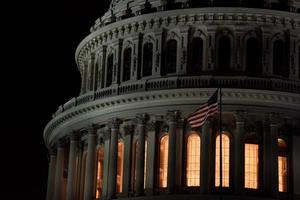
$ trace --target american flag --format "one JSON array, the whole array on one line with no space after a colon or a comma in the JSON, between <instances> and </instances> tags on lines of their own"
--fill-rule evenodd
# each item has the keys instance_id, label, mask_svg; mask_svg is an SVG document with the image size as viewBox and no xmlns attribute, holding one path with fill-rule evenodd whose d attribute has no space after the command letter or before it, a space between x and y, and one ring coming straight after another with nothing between
<instances>
[{"instance_id":1,"label":"american flag","mask_svg":"<svg viewBox=\"0 0 300 200\"><path fill-rule=\"evenodd\" d=\"M217 113L218 113L218 89L217 89L207 102L202 105L195 111L188 116L187 120L193 129L194 128L198 128L202 126L205 122L207 118Z\"/></svg>"}]
</instances>

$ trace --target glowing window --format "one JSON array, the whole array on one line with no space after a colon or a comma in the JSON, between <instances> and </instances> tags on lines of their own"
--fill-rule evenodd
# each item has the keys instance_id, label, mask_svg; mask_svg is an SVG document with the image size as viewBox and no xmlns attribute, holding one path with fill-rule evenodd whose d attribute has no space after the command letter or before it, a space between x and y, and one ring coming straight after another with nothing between
<instances>
[{"instance_id":1,"label":"glowing window","mask_svg":"<svg viewBox=\"0 0 300 200\"><path fill-rule=\"evenodd\" d=\"M225 134L222 134L222 187L229 187L229 183L230 165L230 141L229 137ZM215 166L215 186L218 187L220 186L220 135L218 135L216 139Z\"/></svg>"},{"instance_id":2,"label":"glowing window","mask_svg":"<svg viewBox=\"0 0 300 200\"><path fill-rule=\"evenodd\" d=\"M123 142L118 142L118 152L117 169L117 193L121 193L122 191L123 174L123 169L124 153L124 146Z\"/></svg>"},{"instance_id":3,"label":"glowing window","mask_svg":"<svg viewBox=\"0 0 300 200\"><path fill-rule=\"evenodd\" d=\"M103 178L103 169L104 153L104 148L102 147L100 147L98 151L97 160L97 183L96 194L96 198L100 198L102 192Z\"/></svg>"},{"instance_id":4,"label":"glowing window","mask_svg":"<svg viewBox=\"0 0 300 200\"><path fill-rule=\"evenodd\" d=\"M286 150L287 146L285 141L281 139L278 139L278 147L279 151L278 162L278 186L279 192L287 192L287 186L288 168L288 163L287 152Z\"/></svg>"},{"instance_id":5,"label":"glowing window","mask_svg":"<svg viewBox=\"0 0 300 200\"><path fill-rule=\"evenodd\" d=\"M187 181L186 179L187 186L200 186L200 150L201 152L200 146L201 148L201 143L199 135L195 133L194 133L190 135L189 136L187 140L187 156L186 171L186 175Z\"/></svg>"},{"instance_id":6,"label":"glowing window","mask_svg":"<svg viewBox=\"0 0 300 200\"><path fill-rule=\"evenodd\" d=\"M160 141L160 152L159 169L159 187L167 187L167 182L168 164L168 149L169 137L170 136L166 135L162 137Z\"/></svg>"},{"instance_id":7,"label":"glowing window","mask_svg":"<svg viewBox=\"0 0 300 200\"><path fill-rule=\"evenodd\" d=\"M259 165L259 145L257 144L245 144L245 181L245 188L256 189L258 188L258 183Z\"/></svg>"}]
</instances>

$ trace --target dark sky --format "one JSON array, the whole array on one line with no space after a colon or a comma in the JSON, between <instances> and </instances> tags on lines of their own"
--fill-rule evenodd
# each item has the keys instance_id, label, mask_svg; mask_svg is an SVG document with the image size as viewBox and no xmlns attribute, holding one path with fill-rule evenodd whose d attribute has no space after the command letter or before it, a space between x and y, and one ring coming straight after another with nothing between
<instances>
[{"instance_id":1,"label":"dark sky","mask_svg":"<svg viewBox=\"0 0 300 200\"><path fill-rule=\"evenodd\" d=\"M41 200L45 199L48 168L48 154L43 141L43 130L52 115L60 105L79 94L80 84L80 77L74 58L76 48L83 38L89 34L89 30L95 20L107 10L110 0L86 0L77 2L68 0L41 1L22 1L18 2L10 1L10 4L2 8L9 12L1 12L2 51L1 60L1 81L4 89L1 93L2 115L1 146L1 185L4 184L3 193L7 199L22 199Z\"/></svg>"}]
</instances>

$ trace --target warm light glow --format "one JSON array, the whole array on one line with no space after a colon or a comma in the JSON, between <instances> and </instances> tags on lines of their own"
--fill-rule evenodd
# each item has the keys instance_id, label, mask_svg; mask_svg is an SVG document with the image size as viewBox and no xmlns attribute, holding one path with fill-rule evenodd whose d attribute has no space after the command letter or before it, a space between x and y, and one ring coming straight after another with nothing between
<instances>
[{"instance_id":1,"label":"warm light glow","mask_svg":"<svg viewBox=\"0 0 300 200\"><path fill-rule=\"evenodd\" d=\"M259 162L259 145L257 144L245 144L245 188L256 189L258 188L258 180Z\"/></svg>"},{"instance_id":2,"label":"warm light glow","mask_svg":"<svg viewBox=\"0 0 300 200\"><path fill-rule=\"evenodd\" d=\"M201 145L200 138L198 134L194 133L190 135L189 136L187 140L187 155L186 172L186 176L187 180L186 181L187 186L200 186L200 154L201 148L200 150Z\"/></svg>"},{"instance_id":3,"label":"warm light glow","mask_svg":"<svg viewBox=\"0 0 300 200\"><path fill-rule=\"evenodd\" d=\"M102 147L100 147L98 151L97 160L98 158L97 169L97 183L96 194L96 198L100 198L102 192L103 178L103 169L104 153L104 148Z\"/></svg>"},{"instance_id":4,"label":"warm light glow","mask_svg":"<svg viewBox=\"0 0 300 200\"><path fill-rule=\"evenodd\" d=\"M146 173L147 167L146 169L147 161L147 140L145 140L145 148L144 163L144 190L146 187Z\"/></svg>"},{"instance_id":5,"label":"warm light glow","mask_svg":"<svg viewBox=\"0 0 300 200\"><path fill-rule=\"evenodd\" d=\"M288 166L287 150L287 146L286 142L282 139L279 138L278 141L278 148L279 152L278 161L278 186L279 192L287 192L287 188Z\"/></svg>"},{"instance_id":6,"label":"warm light glow","mask_svg":"<svg viewBox=\"0 0 300 200\"><path fill-rule=\"evenodd\" d=\"M278 176L279 192L287 192L287 157L285 157L279 156L278 159Z\"/></svg>"},{"instance_id":7,"label":"warm light glow","mask_svg":"<svg viewBox=\"0 0 300 200\"><path fill-rule=\"evenodd\" d=\"M159 169L159 187L167 187L167 182L168 164L168 149L169 137L170 136L166 135L162 137L160 141L160 152Z\"/></svg>"},{"instance_id":8,"label":"warm light glow","mask_svg":"<svg viewBox=\"0 0 300 200\"><path fill-rule=\"evenodd\" d=\"M223 132L222 137L222 187L229 187L229 183L230 165L230 141L229 137L225 134ZM220 136L219 134L216 138L216 144L215 155L216 153L215 160L215 186L218 187L220 186Z\"/></svg>"},{"instance_id":9,"label":"warm light glow","mask_svg":"<svg viewBox=\"0 0 300 200\"><path fill-rule=\"evenodd\" d=\"M118 152L117 169L117 193L121 193L122 191L123 174L123 169L124 153L124 146L123 142L118 142Z\"/></svg>"}]
</instances>

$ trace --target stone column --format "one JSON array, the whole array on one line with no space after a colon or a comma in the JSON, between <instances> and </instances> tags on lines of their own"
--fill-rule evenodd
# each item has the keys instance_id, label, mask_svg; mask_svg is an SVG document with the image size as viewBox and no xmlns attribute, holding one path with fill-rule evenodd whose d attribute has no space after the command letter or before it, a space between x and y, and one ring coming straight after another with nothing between
<instances>
[{"instance_id":1,"label":"stone column","mask_svg":"<svg viewBox=\"0 0 300 200\"><path fill-rule=\"evenodd\" d=\"M105 130L103 134L104 136L104 154L103 171L103 182L101 198L105 199L107 197L108 187L109 166L110 150L110 132L108 128L107 130Z\"/></svg>"},{"instance_id":2,"label":"stone column","mask_svg":"<svg viewBox=\"0 0 300 200\"><path fill-rule=\"evenodd\" d=\"M63 200L63 179L64 165L64 161L65 145L63 141L58 141L57 148L57 156L55 174L55 179L54 192L53 199L56 200Z\"/></svg>"},{"instance_id":3,"label":"stone column","mask_svg":"<svg viewBox=\"0 0 300 200\"><path fill-rule=\"evenodd\" d=\"M84 196L84 200L93 200L95 197L95 179L96 173L95 175L96 169L95 171L96 161L96 148L97 138L96 131L97 131L95 126L91 126L87 128L88 134L88 148L87 153L86 170L85 185Z\"/></svg>"},{"instance_id":4,"label":"stone column","mask_svg":"<svg viewBox=\"0 0 300 200\"><path fill-rule=\"evenodd\" d=\"M76 197L76 178L78 166L78 146L79 148L78 134L77 132L73 132L70 136L70 147L69 156L68 169L67 188L67 200L74 200Z\"/></svg>"},{"instance_id":5,"label":"stone column","mask_svg":"<svg viewBox=\"0 0 300 200\"><path fill-rule=\"evenodd\" d=\"M168 111L167 116L168 123L169 127L169 141L168 160L168 167L167 186L167 192L168 194L172 194L174 192L176 176L175 172L176 158L176 137L177 127L179 116L179 111Z\"/></svg>"},{"instance_id":6,"label":"stone column","mask_svg":"<svg viewBox=\"0 0 300 200\"><path fill-rule=\"evenodd\" d=\"M280 118L279 114L272 113L270 117L270 139L269 137L270 143L270 168L269 170L271 171L270 184L270 188L271 196L276 198L278 194L278 128L280 120Z\"/></svg>"},{"instance_id":7,"label":"stone column","mask_svg":"<svg viewBox=\"0 0 300 200\"><path fill-rule=\"evenodd\" d=\"M108 199L111 199L115 197L116 193L116 186L117 172L117 168L118 148L118 134L119 130L120 120L116 118L115 118L111 120L109 124L111 133L110 136L110 145L109 170L108 189Z\"/></svg>"},{"instance_id":8,"label":"stone column","mask_svg":"<svg viewBox=\"0 0 300 200\"><path fill-rule=\"evenodd\" d=\"M56 163L56 152L51 150L50 153L50 158L49 167L48 176L47 193L46 200L53 200L54 185L55 179Z\"/></svg>"},{"instance_id":9,"label":"stone column","mask_svg":"<svg viewBox=\"0 0 300 200\"><path fill-rule=\"evenodd\" d=\"M208 193L209 189L209 182L210 176L209 176L211 171L210 167L210 163L211 143L211 121L207 120L203 126L202 129L202 135L201 154L200 158L201 160L201 169L200 180L201 192L204 193Z\"/></svg>"},{"instance_id":10,"label":"stone column","mask_svg":"<svg viewBox=\"0 0 300 200\"><path fill-rule=\"evenodd\" d=\"M144 191L144 171L145 161L144 163L145 157L145 128L148 118L147 114L143 113L145 114L138 114L136 118L137 120L137 128L138 140L136 163L136 187L135 185L136 191L136 196L140 196L143 195Z\"/></svg>"},{"instance_id":11,"label":"stone column","mask_svg":"<svg viewBox=\"0 0 300 200\"><path fill-rule=\"evenodd\" d=\"M244 145L243 141L245 132L245 128L246 112L244 111L237 111L235 114L236 124L236 128L234 138L234 192L239 195L244 187L244 181L243 183L244 177Z\"/></svg>"},{"instance_id":12,"label":"stone column","mask_svg":"<svg viewBox=\"0 0 300 200\"><path fill-rule=\"evenodd\" d=\"M267 197L268 196L276 197L278 192L278 171L277 144L278 146L277 141L279 117L277 114L270 114L272 115L266 117L264 121L264 133L263 154L263 177L264 193Z\"/></svg>"}]
</instances>

